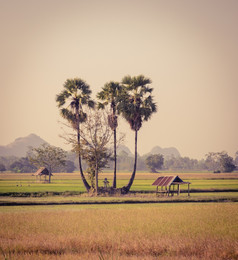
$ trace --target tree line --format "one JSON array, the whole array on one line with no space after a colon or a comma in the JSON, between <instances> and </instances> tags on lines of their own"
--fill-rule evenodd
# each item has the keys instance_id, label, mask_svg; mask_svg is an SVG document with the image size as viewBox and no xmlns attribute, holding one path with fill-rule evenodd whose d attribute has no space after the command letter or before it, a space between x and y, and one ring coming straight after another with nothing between
<instances>
[{"instance_id":1,"label":"tree line","mask_svg":"<svg viewBox=\"0 0 238 260\"><path fill-rule=\"evenodd\" d=\"M138 156L138 168L137 166L138 171L147 171L155 173L161 171L200 171L223 172L230 172L234 170L238 164L238 151L236 154L234 158L233 158L223 151L217 153L211 152L205 155L205 159L198 160L187 157L181 157L167 156L165 157L161 154L155 154L140 156ZM127 153L123 151L118 157L118 171L127 171L133 167L133 157L130 157ZM113 165L110 165L109 169L113 169Z\"/></svg>"},{"instance_id":2,"label":"tree line","mask_svg":"<svg viewBox=\"0 0 238 260\"><path fill-rule=\"evenodd\" d=\"M188 157L172 157L164 159L162 155L151 155L146 158L146 163L151 172L155 172L158 170L182 171L210 171L215 173L226 172L231 172L235 170L238 163L238 151L234 159L230 156L224 151L222 152L216 152L218 153L211 152L205 155L205 159L198 160L196 159L192 159Z\"/></svg>"},{"instance_id":3,"label":"tree line","mask_svg":"<svg viewBox=\"0 0 238 260\"><path fill-rule=\"evenodd\" d=\"M209 171L217 173L222 172L229 172L235 169L238 165L238 150L236 153L234 158L233 158L223 151L224 152L216 152L218 153L211 152L205 155L205 158L200 160L194 159L187 157L173 157L175 156L165 157L160 154L149 155L139 156L138 154L137 167L138 171L152 172L171 171ZM29 157L24 157L20 158L13 156L2 157L0 159L0 171L9 171L17 173L31 173L36 172L37 168L29 159ZM71 173L80 169L77 166L77 159L75 155L71 152L65 152L66 157L64 165L58 165L54 168L52 172L58 172L56 173L64 172ZM127 172L133 169L134 158L124 151L117 155L117 170L121 172ZM113 171L114 167L114 161L109 161L107 168L103 168L103 170ZM83 159L82 164L82 168L87 168L87 162ZM46 165L41 163L40 165ZM91 176L89 173L89 177Z\"/></svg>"}]
</instances>

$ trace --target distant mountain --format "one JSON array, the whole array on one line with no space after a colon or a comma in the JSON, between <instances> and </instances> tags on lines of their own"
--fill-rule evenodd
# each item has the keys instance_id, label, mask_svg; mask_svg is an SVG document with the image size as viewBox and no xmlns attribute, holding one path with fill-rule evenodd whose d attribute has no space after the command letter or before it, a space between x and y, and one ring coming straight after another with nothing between
<instances>
[{"instance_id":1,"label":"distant mountain","mask_svg":"<svg viewBox=\"0 0 238 260\"><path fill-rule=\"evenodd\" d=\"M168 148L161 148L160 146L156 146L147 154L143 156L147 156L145 157L149 156L151 154L161 154L165 157L163 158L180 157L181 157L180 153L179 152L176 148L172 147Z\"/></svg>"},{"instance_id":2,"label":"distant mountain","mask_svg":"<svg viewBox=\"0 0 238 260\"><path fill-rule=\"evenodd\" d=\"M14 142L9 144L5 146L0 146L0 156L11 156L24 157L29 149L29 147L34 147L34 148L38 147L43 144L47 142L38 136L34 134L30 134L29 136L17 138Z\"/></svg>"},{"instance_id":3,"label":"distant mountain","mask_svg":"<svg viewBox=\"0 0 238 260\"><path fill-rule=\"evenodd\" d=\"M35 134L30 134L29 136L23 137L18 138L13 142L5 146L0 146L0 156L9 156L24 157L29 149L29 147L31 147L35 148L47 142L40 137ZM175 157L179 157L181 156L179 152L176 148L172 147L168 148L162 148L158 146L155 146L150 152L142 156L143 157L145 158L151 154L160 154L164 155L165 158ZM123 145L119 145L117 149L117 155L119 156L123 156L134 157L134 155L127 146Z\"/></svg>"},{"instance_id":4,"label":"distant mountain","mask_svg":"<svg viewBox=\"0 0 238 260\"><path fill-rule=\"evenodd\" d=\"M176 148L172 147L166 148L161 148L160 146L156 146L148 153L143 155L142 157L145 158L152 154L161 154L167 159L173 157L181 157L181 156L179 152ZM117 155L119 156L123 156L134 157L134 155L127 146L123 145L120 145L117 149Z\"/></svg>"},{"instance_id":5,"label":"distant mountain","mask_svg":"<svg viewBox=\"0 0 238 260\"><path fill-rule=\"evenodd\" d=\"M124 145L119 145L119 147L117 149L117 155L122 156L122 155L131 157L135 157L134 156L128 147Z\"/></svg>"}]
</instances>

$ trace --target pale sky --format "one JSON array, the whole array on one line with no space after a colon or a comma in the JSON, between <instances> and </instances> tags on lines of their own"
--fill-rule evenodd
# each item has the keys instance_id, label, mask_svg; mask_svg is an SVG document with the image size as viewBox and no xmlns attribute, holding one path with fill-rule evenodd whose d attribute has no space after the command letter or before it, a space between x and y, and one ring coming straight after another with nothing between
<instances>
[{"instance_id":1,"label":"pale sky","mask_svg":"<svg viewBox=\"0 0 238 260\"><path fill-rule=\"evenodd\" d=\"M5 145L20 137L35 133L53 145L69 149L58 135L62 134L59 113L54 97L63 89L63 84L67 78L81 77L90 85L94 98L104 84L109 81L119 81L126 75L134 76L142 74L151 79L158 110L151 120L143 124L138 137L138 150L141 155L147 153L156 145L163 147L176 147L183 156L201 159L209 152L227 151L232 157L238 149L238 118L238 0L232 0L74 0L0 0L0 31L1 35L0 56L0 72L1 76L0 93L0 145ZM120 131L126 133L125 143L133 152L134 134L125 122L120 120Z\"/></svg>"}]
</instances>

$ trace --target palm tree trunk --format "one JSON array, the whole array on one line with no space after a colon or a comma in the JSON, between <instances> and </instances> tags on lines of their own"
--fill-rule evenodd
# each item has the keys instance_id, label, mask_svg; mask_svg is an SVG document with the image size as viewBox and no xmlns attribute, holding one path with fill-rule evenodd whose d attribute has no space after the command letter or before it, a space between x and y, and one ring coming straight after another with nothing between
<instances>
[{"instance_id":1,"label":"palm tree trunk","mask_svg":"<svg viewBox=\"0 0 238 260\"><path fill-rule=\"evenodd\" d=\"M96 195L98 195L98 166L97 161L96 159L95 172L95 184L96 188L95 186L96 190Z\"/></svg>"},{"instance_id":2,"label":"palm tree trunk","mask_svg":"<svg viewBox=\"0 0 238 260\"><path fill-rule=\"evenodd\" d=\"M136 172L137 160L137 135L138 131L136 129L135 131L135 154L134 167L133 172L129 181L127 185L128 186L123 187L122 190L124 193L128 193L133 183L135 176Z\"/></svg>"},{"instance_id":3,"label":"palm tree trunk","mask_svg":"<svg viewBox=\"0 0 238 260\"><path fill-rule=\"evenodd\" d=\"M78 157L79 163L79 167L81 178L85 187L88 193L91 187L88 183L83 173L81 158L80 145L80 128L78 125L77 134L77 139L79 150Z\"/></svg>"},{"instance_id":4,"label":"palm tree trunk","mask_svg":"<svg viewBox=\"0 0 238 260\"><path fill-rule=\"evenodd\" d=\"M49 176L49 183L51 183L51 173Z\"/></svg>"},{"instance_id":5,"label":"palm tree trunk","mask_svg":"<svg viewBox=\"0 0 238 260\"><path fill-rule=\"evenodd\" d=\"M116 188L116 179L117 165L117 158L116 143L116 129L114 129L114 175L113 184L113 188Z\"/></svg>"},{"instance_id":6,"label":"palm tree trunk","mask_svg":"<svg viewBox=\"0 0 238 260\"><path fill-rule=\"evenodd\" d=\"M52 171L50 167L49 172L49 183L51 183L51 175Z\"/></svg>"}]
</instances>

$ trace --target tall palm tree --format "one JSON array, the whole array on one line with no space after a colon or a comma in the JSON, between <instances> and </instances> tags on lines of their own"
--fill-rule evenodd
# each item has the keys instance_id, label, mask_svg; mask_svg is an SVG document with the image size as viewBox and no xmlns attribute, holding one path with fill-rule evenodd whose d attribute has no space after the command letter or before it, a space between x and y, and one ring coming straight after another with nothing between
<instances>
[{"instance_id":1,"label":"tall palm tree","mask_svg":"<svg viewBox=\"0 0 238 260\"><path fill-rule=\"evenodd\" d=\"M63 86L64 89L56 96L56 101L60 110L61 116L67 120L71 124L73 128L77 133L77 137L78 157L80 173L83 183L88 192L91 188L86 179L84 175L82 167L80 143L80 125L87 119L87 114L83 111L83 107L86 106L93 108L94 106L94 101L90 98L91 92L89 85L83 80L78 78L72 79L67 79Z\"/></svg>"},{"instance_id":2,"label":"tall palm tree","mask_svg":"<svg viewBox=\"0 0 238 260\"><path fill-rule=\"evenodd\" d=\"M122 188L122 192L127 193L130 189L134 180L136 172L137 160L137 142L138 132L142 126L142 123L150 119L153 113L157 111L156 105L153 101L153 98L151 94L154 89L148 86L151 84L151 80L141 75L134 77L126 76L122 79L122 83L124 87L125 93L119 105L119 111L130 125L131 129L135 132L135 158L133 171L130 179L127 185Z\"/></svg>"},{"instance_id":3,"label":"tall palm tree","mask_svg":"<svg viewBox=\"0 0 238 260\"><path fill-rule=\"evenodd\" d=\"M105 108L106 105L110 105L111 112L108 117L108 123L114 134L114 173L113 184L113 188L116 188L116 182L117 162L117 150L116 146L117 142L117 128L118 124L117 117L117 107L119 103L119 99L121 94L122 89L121 85L117 82L111 82L105 84L101 92L98 93L97 96L98 99L104 101L98 104L99 108Z\"/></svg>"}]
</instances>

